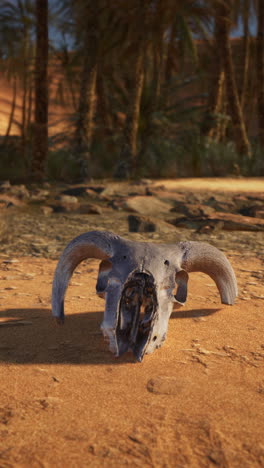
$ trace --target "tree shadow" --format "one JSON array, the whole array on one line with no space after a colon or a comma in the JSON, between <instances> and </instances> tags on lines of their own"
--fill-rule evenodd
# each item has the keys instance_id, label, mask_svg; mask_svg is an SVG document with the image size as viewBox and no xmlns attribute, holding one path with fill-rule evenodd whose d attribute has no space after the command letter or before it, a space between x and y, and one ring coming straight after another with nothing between
<instances>
[{"instance_id":1,"label":"tree shadow","mask_svg":"<svg viewBox=\"0 0 264 468\"><path fill-rule=\"evenodd\" d=\"M6 309L0 312L0 351L0 362L20 364L91 364L98 365L102 364L117 365L128 363L137 363L132 353L127 353L118 359L108 350L108 345L104 340L100 329L100 325L103 319L103 312L89 312L78 314L67 315L63 326L57 325L49 309L44 308L24 309ZM173 312L172 318L189 318L210 315L214 313L219 309L196 310Z\"/></svg>"}]
</instances>

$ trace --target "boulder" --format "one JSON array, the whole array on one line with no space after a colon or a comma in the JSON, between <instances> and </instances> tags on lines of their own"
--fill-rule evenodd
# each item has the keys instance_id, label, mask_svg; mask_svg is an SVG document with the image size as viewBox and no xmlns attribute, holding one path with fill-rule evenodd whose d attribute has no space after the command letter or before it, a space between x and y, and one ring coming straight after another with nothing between
<instances>
[{"instance_id":1,"label":"boulder","mask_svg":"<svg viewBox=\"0 0 264 468\"><path fill-rule=\"evenodd\" d=\"M56 199L57 200L61 203L64 204L64 203L69 204L75 205L74 204L78 205L79 202L77 197L69 195L62 194L62 195L57 196Z\"/></svg>"},{"instance_id":2,"label":"boulder","mask_svg":"<svg viewBox=\"0 0 264 468\"><path fill-rule=\"evenodd\" d=\"M248 206L245 206L239 210L239 213L244 216L263 218L264 218L263 213L264 215L263 204L264 203L259 203L257 204L252 204Z\"/></svg>"},{"instance_id":3,"label":"boulder","mask_svg":"<svg viewBox=\"0 0 264 468\"><path fill-rule=\"evenodd\" d=\"M140 215L134 215L132 214L128 216L129 233L130 232L162 232L164 233L175 232L175 227L174 227L170 224L162 220L150 217L148 217Z\"/></svg>"},{"instance_id":4,"label":"boulder","mask_svg":"<svg viewBox=\"0 0 264 468\"><path fill-rule=\"evenodd\" d=\"M170 212L175 212L184 214L189 217L203 216L207 216L212 214L215 212L214 208L210 207L210 206L198 204L184 203L177 203L177 205L172 208Z\"/></svg>"},{"instance_id":5,"label":"boulder","mask_svg":"<svg viewBox=\"0 0 264 468\"><path fill-rule=\"evenodd\" d=\"M207 226L211 229L220 229L234 231L232 230L243 231L264 231L264 220L258 218L254 218L243 216L238 214L224 213L216 213L209 216L198 216L190 218L185 217L177 218L173 220L167 221L171 223L175 226L180 227L198 229L198 232L202 232L201 228Z\"/></svg>"},{"instance_id":6,"label":"boulder","mask_svg":"<svg viewBox=\"0 0 264 468\"><path fill-rule=\"evenodd\" d=\"M85 186L81 185L83 186L72 187L63 191L62 193L63 195L76 196L74 197L89 195L93 194L93 195L97 194L97 195L101 193L104 189L104 187L100 185L92 186Z\"/></svg>"},{"instance_id":7,"label":"boulder","mask_svg":"<svg viewBox=\"0 0 264 468\"><path fill-rule=\"evenodd\" d=\"M30 201L40 202L45 200L49 197L50 193L49 190L43 189L38 189L31 193Z\"/></svg>"},{"instance_id":8,"label":"boulder","mask_svg":"<svg viewBox=\"0 0 264 468\"><path fill-rule=\"evenodd\" d=\"M75 203L68 202L62 201L64 202L60 202L53 205L51 205L55 213L65 213L74 212L78 212L80 205L79 203L73 202Z\"/></svg>"},{"instance_id":9,"label":"boulder","mask_svg":"<svg viewBox=\"0 0 264 468\"><path fill-rule=\"evenodd\" d=\"M54 211L53 207L44 205L42 206L40 207L42 208L40 208L42 212L45 216L47 216L53 213Z\"/></svg>"},{"instance_id":10,"label":"boulder","mask_svg":"<svg viewBox=\"0 0 264 468\"><path fill-rule=\"evenodd\" d=\"M138 213L144 215L153 215L168 214L173 205L162 201L155 197L151 196L135 196L126 199L124 203L124 209L133 212Z\"/></svg>"},{"instance_id":11,"label":"boulder","mask_svg":"<svg viewBox=\"0 0 264 468\"><path fill-rule=\"evenodd\" d=\"M0 209L3 208L9 208L13 206L15 206L20 207L24 205L23 201L13 196L3 193L1 194L0 195Z\"/></svg>"},{"instance_id":12,"label":"boulder","mask_svg":"<svg viewBox=\"0 0 264 468\"><path fill-rule=\"evenodd\" d=\"M102 213L102 208L94 204L90 204L86 203L88 204L81 204L79 210L81 214L97 214L101 215Z\"/></svg>"},{"instance_id":13,"label":"boulder","mask_svg":"<svg viewBox=\"0 0 264 468\"><path fill-rule=\"evenodd\" d=\"M10 183L6 182L7 183L2 183L0 187L0 193L3 194L3 193L19 199L20 200L25 200L30 198L30 194L27 188L23 184L19 185L10 185Z\"/></svg>"}]
</instances>

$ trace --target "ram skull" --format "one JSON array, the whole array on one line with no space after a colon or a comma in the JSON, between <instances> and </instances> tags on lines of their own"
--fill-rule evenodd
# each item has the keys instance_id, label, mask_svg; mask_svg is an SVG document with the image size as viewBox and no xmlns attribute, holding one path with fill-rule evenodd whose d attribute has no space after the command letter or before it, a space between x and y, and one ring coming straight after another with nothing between
<instances>
[{"instance_id":1,"label":"ram skull","mask_svg":"<svg viewBox=\"0 0 264 468\"><path fill-rule=\"evenodd\" d=\"M137 360L141 361L145 354L149 354L162 345L166 337L169 319L175 302L182 305L186 302L187 296L188 272L202 272L210 276L214 281L219 291L222 303L227 304L233 304L237 293L237 286L235 274L228 260L220 250L206 243L188 241L175 244L157 244L127 240L111 232L93 231L82 234L75 238L67 245L60 258L54 275L52 295L52 313L60 324L64 322L64 297L70 279L76 267L84 260L90 258L96 258L101 260L96 287L97 294L106 299L104 318L101 327L103 334L109 341L109 348L117 357L131 349Z\"/></svg>"}]
</instances>

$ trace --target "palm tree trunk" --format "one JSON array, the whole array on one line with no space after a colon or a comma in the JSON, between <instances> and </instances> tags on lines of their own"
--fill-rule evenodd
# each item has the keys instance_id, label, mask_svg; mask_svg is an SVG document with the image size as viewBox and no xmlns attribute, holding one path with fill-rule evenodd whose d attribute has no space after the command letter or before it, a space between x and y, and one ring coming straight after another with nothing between
<instances>
[{"instance_id":1,"label":"palm tree trunk","mask_svg":"<svg viewBox=\"0 0 264 468\"><path fill-rule=\"evenodd\" d=\"M86 15L87 19L83 25L84 38L83 43L83 60L81 74L78 107L77 117L75 129L74 144L75 151L78 156L78 160L80 165L80 175L82 179L90 176L89 165L91 158L91 150L94 127L94 118L97 94L96 92L98 71L98 64L100 53L99 49L100 43L100 26L99 22L100 6L99 0L85 4L81 10L84 16Z\"/></svg>"},{"instance_id":2,"label":"palm tree trunk","mask_svg":"<svg viewBox=\"0 0 264 468\"><path fill-rule=\"evenodd\" d=\"M35 110L34 133L33 147L32 168L33 177L37 180L41 180L44 178L45 166L48 150L48 0L36 0L36 6L37 38L36 47L35 70Z\"/></svg>"},{"instance_id":3,"label":"palm tree trunk","mask_svg":"<svg viewBox=\"0 0 264 468\"><path fill-rule=\"evenodd\" d=\"M126 120L124 131L124 144L121 153L121 161L126 160L130 165L133 173L135 173L137 166L137 146L141 99L143 89L144 79L144 48L141 42L139 42L138 47L138 51L135 62L134 67L134 85L132 91L131 89L130 102L131 104L128 110Z\"/></svg>"},{"instance_id":4,"label":"palm tree trunk","mask_svg":"<svg viewBox=\"0 0 264 468\"><path fill-rule=\"evenodd\" d=\"M78 117L76 122L75 137L75 147L78 152L83 154L90 151L93 131L93 121L95 108L96 96L97 65L95 61L92 65L89 50L85 55L82 69L79 100L78 113Z\"/></svg>"},{"instance_id":5,"label":"palm tree trunk","mask_svg":"<svg viewBox=\"0 0 264 468\"><path fill-rule=\"evenodd\" d=\"M14 117L14 114L16 106L17 87L17 81L16 76L14 76L13 91L13 96L11 110L10 114L7 128L5 136L3 142L3 146L5 146L7 144L11 129Z\"/></svg>"},{"instance_id":6,"label":"palm tree trunk","mask_svg":"<svg viewBox=\"0 0 264 468\"><path fill-rule=\"evenodd\" d=\"M229 0L229 2L223 2L219 7L217 19L219 22L219 27L221 31L221 41L217 44L221 51L226 80L226 90L231 119L232 121L234 137L235 142L238 153L251 158L251 151L250 144L248 139L244 120L238 94L231 48L229 36L231 25L231 21L230 17L232 4Z\"/></svg>"},{"instance_id":7,"label":"palm tree trunk","mask_svg":"<svg viewBox=\"0 0 264 468\"><path fill-rule=\"evenodd\" d=\"M140 160L144 157L148 148L151 139L154 133L154 127L153 120L154 114L157 110L159 105L160 95L163 78L164 66L164 42L163 37L164 33L163 29L162 24L157 33L157 44L154 44L153 51L153 74L151 94L147 111L146 116L146 124L145 129L142 135L141 143Z\"/></svg>"},{"instance_id":8,"label":"palm tree trunk","mask_svg":"<svg viewBox=\"0 0 264 468\"><path fill-rule=\"evenodd\" d=\"M100 115L103 126L102 131L102 136L106 136L112 134L113 128L113 124L110 110L109 103L107 98L106 85L105 81L104 81L102 73L101 72L99 77L98 75L97 85L98 95L98 111Z\"/></svg>"},{"instance_id":9,"label":"palm tree trunk","mask_svg":"<svg viewBox=\"0 0 264 468\"><path fill-rule=\"evenodd\" d=\"M258 23L257 34L257 88L258 112L259 137L262 146L264 146L264 5L263 0L258 0L257 19Z\"/></svg>"},{"instance_id":10,"label":"palm tree trunk","mask_svg":"<svg viewBox=\"0 0 264 468\"><path fill-rule=\"evenodd\" d=\"M27 129L30 126L31 122L32 114L33 96L33 89L32 80L30 80L29 89L28 101L27 116Z\"/></svg>"},{"instance_id":11,"label":"palm tree trunk","mask_svg":"<svg viewBox=\"0 0 264 468\"><path fill-rule=\"evenodd\" d=\"M27 61L28 60L24 59L23 68L22 86L23 90L22 103L22 111L21 132L21 150L23 161L25 161L26 157L26 111L27 105L28 83L28 78Z\"/></svg>"},{"instance_id":12,"label":"palm tree trunk","mask_svg":"<svg viewBox=\"0 0 264 468\"><path fill-rule=\"evenodd\" d=\"M164 97L166 106L167 105L169 105L170 97L170 87L174 69L175 69L175 58L176 60L175 46L177 34L177 24L175 20L171 27L169 39L167 48L167 52L166 61L164 67L164 71L165 93L165 97Z\"/></svg>"},{"instance_id":13,"label":"palm tree trunk","mask_svg":"<svg viewBox=\"0 0 264 468\"><path fill-rule=\"evenodd\" d=\"M247 101L248 95L248 84L249 74L250 52L250 39L249 22L249 18L250 14L249 9L250 9L249 0L246 0L244 5L243 14L243 27L244 31L243 36L243 50L244 56L243 71L243 75L241 95L241 106L242 110L243 110Z\"/></svg>"},{"instance_id":14,"label":"palm tree trunk","mask_svg":"<svg viewBox=\"0 0 264 468\"><path fill-rule=\"evenodd\" d=\"M207 137L212 140L219 141L221 132L222 125L222 121L218 115L223 113L225 90L225 71L219 63L216 78L211 80L211 85L212 87L209 96L208 108L206 117L205 122L203 126L203 135Z\"/></svg>"}]
</instances>

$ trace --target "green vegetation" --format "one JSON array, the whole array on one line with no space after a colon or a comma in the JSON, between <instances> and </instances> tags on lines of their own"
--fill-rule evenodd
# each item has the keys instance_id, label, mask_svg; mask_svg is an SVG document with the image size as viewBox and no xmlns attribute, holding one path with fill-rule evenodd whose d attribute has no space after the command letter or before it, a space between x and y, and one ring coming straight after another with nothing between
<instances>
[{"instance_id":1,"label":"green vegetation","mask_svg":"<svg viewBox=\"0 0 264 468\"><path fill-rule=\"evenodd\" d=\"M6 134L0 138L0 178L23 179L31 177L38 181L47 178L73 181L93 177L167 177L245 175L259 176L264 174L264 7L262 1L245 0L241 1L225 0L202 1L184 0L177 2L169 0L134 0L110 2L103 0L62 0L48 5L48 0L16 0L0 2L0 72L13 86L13 96ZM48 107L57 104L65 107L64 131L48 137L50 122ZM22 105L21 122L14 121L18 89L22 90ZM231 33L238 23L243 27L242 37L231 40ZM15 123L20 129L20 137L12 137L12 127ZM254 15L256 19L256 35L249 31ZM51 81L57 82L55 97L51 95ZM48 30L56 31L56 42L48 37Z\"/></svg>"}]
</instances>

